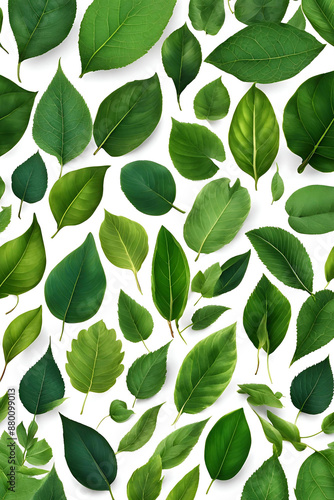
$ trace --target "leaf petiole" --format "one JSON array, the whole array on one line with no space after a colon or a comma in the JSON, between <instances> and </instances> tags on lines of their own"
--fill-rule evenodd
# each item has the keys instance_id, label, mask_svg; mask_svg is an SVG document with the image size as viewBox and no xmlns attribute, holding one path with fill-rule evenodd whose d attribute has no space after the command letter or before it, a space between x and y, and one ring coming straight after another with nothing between
<instances>
[{"instance_id":1,"label":"leaf petiole","mask_svg":"<svg viewBox=\"0 0 334 500\"><path fill-rule=\"evenodd\" d=\"M6 311L6 315L9 314L15 310L19 303L19 295L16 296L17 300L17 301L14 307L7 312Z\"/></svg>"},{"instance_id":2,"label":"leaf petiole","mask_svg":"<svg viewBox=\"0 0 334 500\"><path fill-rule=\"evenodd\" d=\"M99 423L98 424L96 428L96 430L97 430L103 421L109 417L109 415L108 415L104 417L103 417Z\"/></svg>"},{"instance_id":3,"label":"leaf petiole","mask_svg":"<svg viewBox=\"0 0 334 500\"><path fill-rule=\"evenodd\" d=\"M321 429L320 431L314 434L302 437L301 438L301 439L305 439L314 437L322 433L323 432Z\"/></svg>"}]
</instances>

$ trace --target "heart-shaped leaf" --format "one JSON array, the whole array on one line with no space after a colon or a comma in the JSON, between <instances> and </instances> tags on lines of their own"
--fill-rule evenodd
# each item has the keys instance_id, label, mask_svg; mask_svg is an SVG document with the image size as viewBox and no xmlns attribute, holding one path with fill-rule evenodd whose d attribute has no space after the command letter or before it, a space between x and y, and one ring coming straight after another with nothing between
<instances>
[{"instance_id":1,"label":"heart-shaped leaf","mask_svg":"<svg viewBox=\"0 0 334 500\"><path fill-rule=\"evenodd\" d=\"M111 419L118 423L122 423L127 421L134 413L133 411L128 409L127 405L124 401L118 400L114 400L110 405L109 411L109 415Z\"/></svg>"}]
</instances>

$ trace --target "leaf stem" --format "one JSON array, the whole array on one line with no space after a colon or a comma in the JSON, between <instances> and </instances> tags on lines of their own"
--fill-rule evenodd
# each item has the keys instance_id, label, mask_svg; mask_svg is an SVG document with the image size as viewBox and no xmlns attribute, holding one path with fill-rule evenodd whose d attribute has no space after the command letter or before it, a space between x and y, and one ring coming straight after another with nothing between
<instances>
[{"instance_id":1,"label":"leaf stem","mask_svg":"<svg viewBox=\"0 0 334 500\"><path fill-rule=\"evenodd\" d=\"M184 211L172 204L171 207L172 205L172 209L173 208L179 212L183 214L187 213Z\"/></svg>"},{"instance_id":2,"label":"leaf stem","mask_svg":"<svg viewBox=\"0 0 334 500\"><path fill-rule=\"evenodd\" d=\"M60 164L61 168L60 171L59 180L61 178L63 170L63 161L61 161Z\"/></svg>"},{"instance_id":3,"label":"leaf stem","mask_svg":"<svg viewBox=\"0 0 334 500\"><path fill-rule=\"evenodd\" d=\"M296 426L297 422L297 421L301 413L301 410L298 411L300 412L298 412L294 423Z\"/></svg>"},{"instance_id":4,"label":"leaf stem","mask_svg":"<svg viewBox=\"0 0 334 500\"><path fill-rule=\"evenodd\" d=\"M202 295L201 295L198 300L194 303L194 306L196 306L203 297Z\"/></svg>"},{"instance_id":5,"label":"leaf stem","mask_svg":"<svg viewBox=\"0 0 334 500\"><path fill-rule=\"evenodd\" d=\"M8 55L9 53L5 47L1 44L0 43L0 48L6 52Z\"/></svg>"},{"instance_id":6,"label":"leaf stem","mask_svg":"<svg viewBox=\"0 0 334 500\"><path fill-rule=\"evenodd\" d=\"M113 497L112 491L110 485L109 486L109 490L112 500L115 500L114 495Z\"/></svg>"},{"instance_id":7,"label":"leaf stem","mask_svg":"<svg viewBox=\"0 0 334 500\"><path fill-rule=\"evenodd\" d=\"M97 426L96 429L97 430L103 421L109 417L109 415L108 415L104 417L103 417Z\"/></svg>"},{"instance_id":8,"label":"leaf stem","mask_svg":"<svg viewBox=\"0 0 334 500\"><path fill-rule=\"evenodd\" d=\"M141 294L143 295L143 293L138 279L137 272L138 271L133 270L133 271L135 278L137 286L138 289Z\"/></svg>"},{"instance_id":9,"label":"leaf stem","mask_svg":"<svg viewBox=\"0 0 334 500\"><path fill-rule=\"evenodd\" d=\"M0 382L1 382L5 374L8 362L7 364L6 362L2 373L2 374L0 378Z\"/></svg>"},{"instance_id":10,"label":"leaf stem","mask_svg":"<svg viewBox=\"0 0 334 500\"><path fill-rule=\"evenodd\" d=\"M63 336L65 324L65 320L63 320L61 333L59 341L61 341Z\"/></svg>"},{"instance_id":11,"label":"leaf stem","mask_svg":"<svg viewBox=\"0 0 334 500\"><path fill-rule=\"evenodd\" d=\"M80 415L82 415L84 410L85 406L88 396L89 392L87 392L87 393L84 400L83 405L81 410Z\"/></svg>"},{"instance_id":12,"label":"leaf stem","mask_svg":"<svg viewBox=\"0 0 334 500\"><path fill-rule=\"evenodd\" d=\"M206 494L208 494L210 489L214 482L214 480L213 478L206 492Z\"/></svg>"},{"instance_id":13,"label":"leaf stem","mask_svg":"<svg viewBox=\"0 0 334 500\"><path fill-rule=\"evenodd\" d=\"M19 295L16 296L17 300L15 306L7 312L6 311L6 315L9 314L15 310L19 303Z\"/></svg>"},{"instance_id":14,"label":"leaf stem","mask_svg":"<svg viewBox=\"0 0 334 500\"><path fill-rule=\"evenodd\" d=\"M273 384L273 383L270 371L269 360L269 352L267 352L267 368L268 374L271 384Z\"/></svg>"},{"instance_id":15,"label":"leaf stem","mask_svg":"<svg viewBox=\"0 0 334 500\"><path fill-rule=\"evenodd\" d=\"M176 418L172 424L172 426L176 424L181 416L182 415L182 411L184 410L181 409L178 414Z\"/></svg>"},{"instance_id":16,"label":"leaf stem","mask_svg":"<svg viewBox=\"0 0 334 500\"><path fill-rule=\"evenodd\" d=\"M168 321L168 325L171 333L171 335L174 339L174 334L172 326L171 321Z\"/></svg>"},{"instance_id":17,"label":"leaf stem","mask_svg":"<svg viewBox=\"0 0 334 500\"><path fill-rule=\"evenodd\" d=\"M257 366L256 370L255 375L257 375L259 370L260 364L260 348L258 348L257 353Z\"/></svg>"},{"instance_id":18,"label":"leaf stem","mask_svg":"<svg viewBox=\"0 0 334 500\"><path fill-rule=\"evenodd\" d=\"M234 14L234 12L231 7L230 4L230 0L228 0L228 6L231 13Z\"/></svg>"},{"instance_id":19,"label":"leaf stem","mask_svg":"<svg viewBox=\"0 0 334 500\"><path fill-rule=\"evenodd\" d=\"M142 341L142 342L149 354L151 352L149 348L147 346L143 338Z\"/></svg>"},{"instance_id":20,"label":"leaf stem","mask_svg":"<svg viewBox=\"0 0 334 500\"><path fill-rule=\"evenodd\" d=\"M177 94L177 100L180 111L182 111L181 105L180 102L180 94Z\"/></svg>"},{"instance_id":21,"label":"leaf stem","mask_svg":"<svg viewBox=\"0 0 334 500\"><path fill-rule=\"evenodd\" d=\"M314 434L302 437L300 438L303 439L311 438L320 434L324 431L321 430L320 431Z\"/></svg>"},{"instance_id":22,"label":"leaf stem","mask_svg":"<svg viewBox=\"0 0 334 500\"><path fill-rule=\"evenodd\" d=\"M51 236L51 240L52 239L57 235L60 230L60 228L57 228L56 232Z\"/></svg>"},{"instance_id":23,"label":"leaf stem","mask_svg":"<svg viewBox=\"0 0 334 500\"><path fill-rule=\"evenodd\" d=\"M324 288L325 289L327 289L328 285L329 287L330 282L329 280Z\"/></svg>"},{"instance_id":24,"label":"leaf stem","mask_svg":"<svg viewBox=\"0 0 334 500\"><path fill-rule=\"evenodd\" d=\"M136 396L135 398L132 406L133 409L137 400Z\"/></svg>"},{"instance_id":25,"label":"leaf stem","mask_svg":"<svg viewBox=\"0 0 334 500\"><path fill-rule=\"evenodd\" d=\"M187 345L187 343L182 335L182 333L179 328L179 324L178 324L177 320L175 321L177 330L181 338L186 345ZM184 331L183 329L182 331Z\"/></svg>"},{"instance_id":26,"label":"leaf stem","mask_svg":"<svg viewBox=\"0 0 334 500\"><path fill-rule=\"evenodd\" d=\"M23 204L23 199L22 197L20 204L18 215L18 218L21 219L21 212Z\"/></svg>"},{"instance_id":27,"label":"leaf stem","mask_svg":"<svg viewBox=\"0 0 334 500\"><path fill-rule=\"evenodd\" d=\"M186 330L192 326L193 326L193 323L190 324L184 328L180 331L179 329L178 332L180 335Z\"/></svg>"},{"instance_id":28,"label":"leaf stem","mask_svg":"<svg viewBox=\"0 0 334 500\"><path fill-rule=\"evenodd\" d=\"M17 68L17 77L19 82L22 83L21 80L20 76L20 72L21 62L19 62Z\"/></svg>"}]
</instances>

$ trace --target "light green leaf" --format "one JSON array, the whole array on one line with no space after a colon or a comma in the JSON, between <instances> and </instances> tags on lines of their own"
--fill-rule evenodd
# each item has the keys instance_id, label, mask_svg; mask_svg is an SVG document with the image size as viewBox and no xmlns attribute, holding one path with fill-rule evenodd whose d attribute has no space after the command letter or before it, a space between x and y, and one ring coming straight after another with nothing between
<instances>
[{"instance_id":1,"label":"light green leaf","mask_svg":"<svg viewBox=\"0 0 334 500\"><path fill-rule=\"evenodd\" d=\"M224 0L190 0L189 9L189 17L195 30L205 31L205 33L213 36L219 32L224 23L225 17Z\"/></svg>"},{"instance_id":2,"label":"light green leaf","mask_svg":"<svg viewBox=\"0 0 334 500\"><path fill-rule=\"evenodd\" d=\"M160 495L163 478L161 479L162 468L161 465L161 460L160 456L155 456L150 459L148 463L134 471L127 484L127 496L128 500L155 500Z\"/></svg>"},{"instance_id":3,"label":"light green leaf","mask_svg":"<svg viewBox=\"0 0 334 500\"><path fill-rule=\"evenodd\" d=\"M162 405L163 404L151 408L144 413L130 430L121 440L118 447L118 452L132 452L137 450L144 446L151 438L155 430L158 414Z\"/></svg>"},{"instance_id":4,"label":"light green leaf","mask_svg":"<svg viewBox=\"0 0 334 500\"><path fill-rule=\"evenodd\" d=\"M66 498L62 482L61 481L58 476L54 466L49 473L45 478L41 486L32 498L32 500L44 500L47 498L57 500L66 500Z\"/></svg>"},{"instance_id":5,"label":"light green leaf","mask_svg":"<svg viewBox=\"0 0 334 500\"><path fill-rule=\"evenodd\" d=\"M194 500L197 492L199 481L199 465L193 469L182 478L174 487L167 496L166 500Z\"/></svg>"},{"instance_id":6,"label":"light green leaf","mask_svg":"<svg viewBox=\"0 0 334 500\"><path fill-rule=\"evenodd\" d=\"M334 413L332 413L330 414L324 418L321 426L321 430L326 434L333 434L334 432Z\"/></svg>"},{"instance_id":7,"label":"light green leaf","mask_svg":"<svg viewBox=\"0 0 334 500\"><path fill-rule=\"evenodd\" d=\"M230 105L230 97L228 91L219 77L218 79L208 84L199 91L196 96L194 102L194 109L196 117L203 120L219 120L225 117L228 113Z\"/></svg>"},{"instance_id":8,"label":"light green leaf","mask_svg":"<svg viewBox=\"0 0 334 500\"><path fill-rule=\"evenodd\" d=\"M299 470L295 492L297 500L326 500L332 498L334 495L334 449L327 449L314 453L306 459Z\"/></svg>"},{"instance_id":9,"label":"light green leaf","mask_svg":"<svg viewBox=\"0 0 334 500\"><path fill-rule=\"evenodd\" d=\"M277 164L277 170L274 175L272 181L271 185L272 199L272 204L276 201L277 201L283 196L284 192L284 183L282 178L279 173L279 168Z\"/></svg>"},{"instance_id":10,"label":"light green leaf","mask_svg":"<svg viewBox=\"0 0 334 500\"><path fill-rule=\"evenodd\" d=\"M294 446L297 451L303 451L307 446L301 442L300 434L297 426L279 417L270 411L268 409L267 414L270 421L274 427L281 435L283 440L289 442Z\"/></svg>"},{"instance_id":11,"label":"light green leaf","mask_svg":"<svg viewBox=\"0 0 334 500\"><path fill-rule=\"evenodd\" d=\"M127 408L127 404L123 401L117 399L113 401L112 401L110 405L109 411L109 415L111 419L118 423L122 423L127 421L134 413L133 411Z\"/></svg>"},{"instance_id":12,"label":"light green leaf","mask_svg":"<svg viewBox=\"0 0 334 500\"><path fill-rule=\"evenodd\" d=\"M154 324L152 317L149 311L135 301L124 292L120 290L118 302L118 317L121 330L125 338L130 341L136 343L142 341L145 347L146 346L144 341L152 334Z\"/></svg>"},{"instance_id":13,"label":"light green leaf","mask_svg":"<svg viewBox=\"0 0 334 500\"><path fill-rule=\"evenodd\" d=\"M235 4L235 16L242 23L250 25L255 23L264 22L280 23L284 16L290 0L237 0Z\"/></svg>"},{"instance_id":14,"label":"light green leaf","mask_svg":"<svg viewBox=\"0 0 334 500\"><path fill-rule=\"evenodd\" d=\"M273 456L264 462L261 466L246 482L242 494L241 500L289 500L288 483L283 469L278 459Z\"/></svg>"},{"instance_id":15,"label":"light green leaf","mask_svg":"<svg viewBox=\"0 0 334 500\"><path fill-rule=\"evenodd\" d=\"M1 199L5 191L6 187L5 183L2 178L1 176L0 178L0 199Z\"/></svg>"},{"instance_id":16,"label":"light green leaf","mask_svg":"<svg viewBox=\"0 0 334 500\"><path fill-rule=\"evenodd\" d=\"M277 408L281 408L284 406L280 400L283 394L279 393L274 393L267 385L261 384L239 384L238 387L240 388L237 392L241 394L248 394L247 402L252 405L257 406L268 406Z\"/></svg>"},{"instance_id":17,"label":"light green leaf","mask_svg":"<svg viewBox=\"0 0 334 500\"><path fill-rule=\"evenodd\" d=\"M270 423L266 420L264 419L258 414L254 411L255 413L259 419L265 436L269 443L273 444L273 455L277 457L281 455L283 447L283 439L281 433Z\"/></svg>"},{"instance_id":18,"label":"light green leaf","mask_svg":"<svg viewBox=\"0 0 334 500\"><path fill-rule=\"evenodd\" d=\"M1 422L7 418L8 412L8 392L6 392L4 396L0 397L0 422Z\"/></svg>"},{"instance_id":19,"label":"light green leaf","mask_svg":"<svg viewBox=\"0 0 334 500\"><path fill-rule=\"evenodd\" d=\"M221 274L221 268L218 262L209 267L204 273L200 271L196 274L191 283L191 290L194 292L201 293L202 297L211 298L213 297L214 289L218 281Z\"/></svg>"},{"instance_id":20,"label":"light green leaf","mask_svg":"<svg viewBox=\"0 0 334 500\"><path fill-rule=\"evenodd\" d=\"M7 207L1 207L2 209L0 213L0 233L4 231L8 226L11 220L12 211L12 207L11 205Z\"/></svg>"},{"instance_id":21,"label":"light green leaf","mask_svg":"<svg viewBox=\"0 0 334 500\"><path fill-rule=\"evenodd\" d=\"M305 17L302 9L300 5L297 10L290 20L286 23L293 26L299 29L304 30L305 30L306 26L306 22Z\"/></svg>"},{"instance_id":22,"label":"light green leaf","mask_svg":"<svg viewBox=\"0 0 334 500\"><path fill-rule=\"evenodd\" d=\"M334 247L333 247L329 254L325 264L325 277L328 283L334 279Z\"/></svg>"},{"instance_id":23,"label":"light green leaf","mask_svg":"<svg viewBox=\"0 0 334 500\"><path fill-rule=\"evenodd\" d=\"M216 305L208 305L196 311L191 318L192 324L191 326L193 330L201 330L206 328L213 324L223 313L230 309L230 308L222 306Z\"/></svg>"},{"instance_id":24,"label":"light green leaf","mask_svg":"<svg viewBox=\"0 0 334 500\"><path fill-rule=\"evenodd\" d=\"M27 450L26 459L28 463L32 465L39 466L47 464L51 459L53 455L52 450L46 441L43 439L36 442Z\"/></svg>"},{"instance_id":25,"label":"light green leaf","mask_svg":"<svg viewBox=\"0 0 334 500\"><path fill-rule=\"evenodd\" d=\"M333 0L302 0L302 8L305 15L310 22L313 27L320 35L325 40L332 45L334 45L334 17L333 6L334 8Z\"/></svg>"}]
</instances>

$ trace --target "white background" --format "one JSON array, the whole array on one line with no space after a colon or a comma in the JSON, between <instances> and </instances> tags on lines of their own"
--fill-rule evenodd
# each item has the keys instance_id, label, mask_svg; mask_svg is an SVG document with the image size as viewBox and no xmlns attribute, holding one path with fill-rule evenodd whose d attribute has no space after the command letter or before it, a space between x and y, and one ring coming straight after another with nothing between
<instances>
[{"instance_id":1,"label":"white background","mask_svg":"<svg viewBox=\"0 0 334 500\"><path fill-rule=\"evenodd\" d=\"M37 151L31 132L32 119L22 140L13 150L1 158L0 174L6 182L6 192L0 204L13 206L12 222L7 230L0 234L0 244L21 235L30 225L34 211L42 228L47 254L47 266L43 281L35 288L22 296L15 312L5 317L5 312L14 306L15 297L0 300L1 332L19 314L43 304L43 326L41 335L29 349L11 362L2 383L1 394L10 386L18 388L22 375L44 354L51 336L54 356L65 380L67 400L59 410L70 418L94 427L107 414L110 402L118 397L132 406L133 398L126 388L126 372L135 359L145 353L144 345L127 342L120 331L117 316L117 301L120 288L148 309L154 317L154 331L147 343L152 351L171 340L167 323L158 314L152 301L150 286L151 261L157 233L162 223L172 232L184 248L191 266L191 276L217 262L221 264L231 257L246 252L251 246L244 232L261 226L275 225L289 230L284 204L289 195L298 188L310 184L331 184L332 174L318 173L308 166L301 176L296 171L301 160L288 150L281 129L281 148L277 159L286 187L285 196L271 207L270 186L275 166L259 181L259 191L255 192L253 179L238 169L228 148L228 129L235 107L250 86L204 62L198 76L181 95L182 113L178 109L173 81L166 76L161 61L161 45L167 36L186 22L201 43L204 59L218 44L243 27L226 8L226 20L219 34L213 37L194 31L188 18L188 0L179 0L172 18L161 39L147 55L126 68L90 73L79 79L80 65L78 46L78 33L81 20L90 0L80 0L74 26L68 38L58 47L45 55L23 62L21 68L22 87L38 92L35 107L55 73L60 56L64 73L84 97L94 121L99 104L106 96L129 81L148 78L157 72L161 83L164 101L162 118L155 132L141 147L122 158L112 158L102 150L94 157L95 145L93 139L82 155L65 166L64 172L92 165L112 165L106 174L103 200L91 219L81 225L62 229L55 239L50 239L56 228L48 203L49 190L59 176L59 166L55 158L40 151L48 169L49 189L43 200L35 205L24 204L21 221L17 216L20 201L10 192L11 174L16 167ZM167 380L162 390L153 399L136 402L135 416L122 425L106 419L99 429L116 451L120 439L134 424L140 415L149 408L166 401L160 412L156 431L150 442L137 452L118 454L118 476L111 487L116 500L126 500L126 484L133 471L149 459L159 441L175 429L171 425L177 413L173 401L174 384L180 366L188 351L205 336L237 321L238 363L230 386L214 405L196 416L182 415L177 427L211 417L198 443L188 458L177 468L165 471L161 498L165 498L171 489L187 472L200 463L200 484L196 499L204 499L210 479L203 460L205 439L210 429L222 415L244 406L252 437L252 447L245 466L235 478L226 482L215 481L208 498L231 500L240 499L243 486L248 477L272 454L272 447L265 439L259 421L246 402L245 396L237 394L237 384L255 382L269 384L263 352L259 374L255 376L256 350L246 336L242 323L243 310L247 300L263 273L286 295L292 306L292 318L286 339L270 358L274 390L284 393L284 409L277 412L283 418L294 421L297 411L289 399L289 389L293 377L305 368L324 359L331 350L331 344L297 362L289 369L296 342L296 317L301 306L308 296L305 292L286 287L269 274L253 250L249 267L241 285L234 291L211 300L203 299L199 305L220 304L232 308L208 329L197 332L186 330L187 347L177 335L169 350ZM196 195L208 181L196 182L185 179L178 174L169 157L168 142L172 117L185 122L202 123L215 132L223 141L227 158L214 178L226 176L234 183L239 176L242 186L248 187L252 200L251 212L244 226L232 243L214 254L204 255L195 263L195 253L185 245L182 232L185 216L173 210L161 217L151 217L138 212L127 200L120 189L119 176L121 167L131 161L143 159L159 162L169 168L177 183L176 205L189 212ZM46 277L57 263L81 244L90 230L94 235L107 278L107 289L103 304L96 317L82 324L66 325L63 341L58 343L62 323L51 315L44 301L43 288ZM125 350L124 371L114 387L105 394L90 394L83 417L79 415L84 395L73 389L65 370L66 351L80 330L89 327L102 318L109 328L115 328ZM104 209L140 222L148 232L150 251L139 273L139 279L145 295L139 295L132 273L115 268L105 257L99 244L98 233ZM64 458L61 423L56 409L48 414L37 417L40 438L46 438L53 450L57 471L63 482L68 500L104 499L109 497L109 492L93 492L81 486L70 474ZM197 122L193 110L193 99L200 88L220 76L231 95L231 108L227 117L215 123ZM291 80L269 85L259 85L271 101L281 128L284 105L303 81L312 76L332 69L334 48L328 45L311 65ZM333 234L319 236L299 235L311 256L315 274L314 288L317 292L326 285L323 270L326 258L334 243ZM0 51L1 74L16 82L17 48L9 26L6 5L2 5L4 12L4 23L0 41L11 54ZM299 453L286 442L280 460L288 478L291 497L300 465L309 456L309 451ZM323 416L300 416L299 423L302 436L318 432ZM180 326L189 324L198 295L190 293L188 305ZM307 442L318 449L324 449L331 436L320 436ZM29 424L31 417L19 403L17 421ZM290 19L300 3L291 1L286 18ZM308 23L307 29L323 42Z\"/></svg>"}]
</instances>

